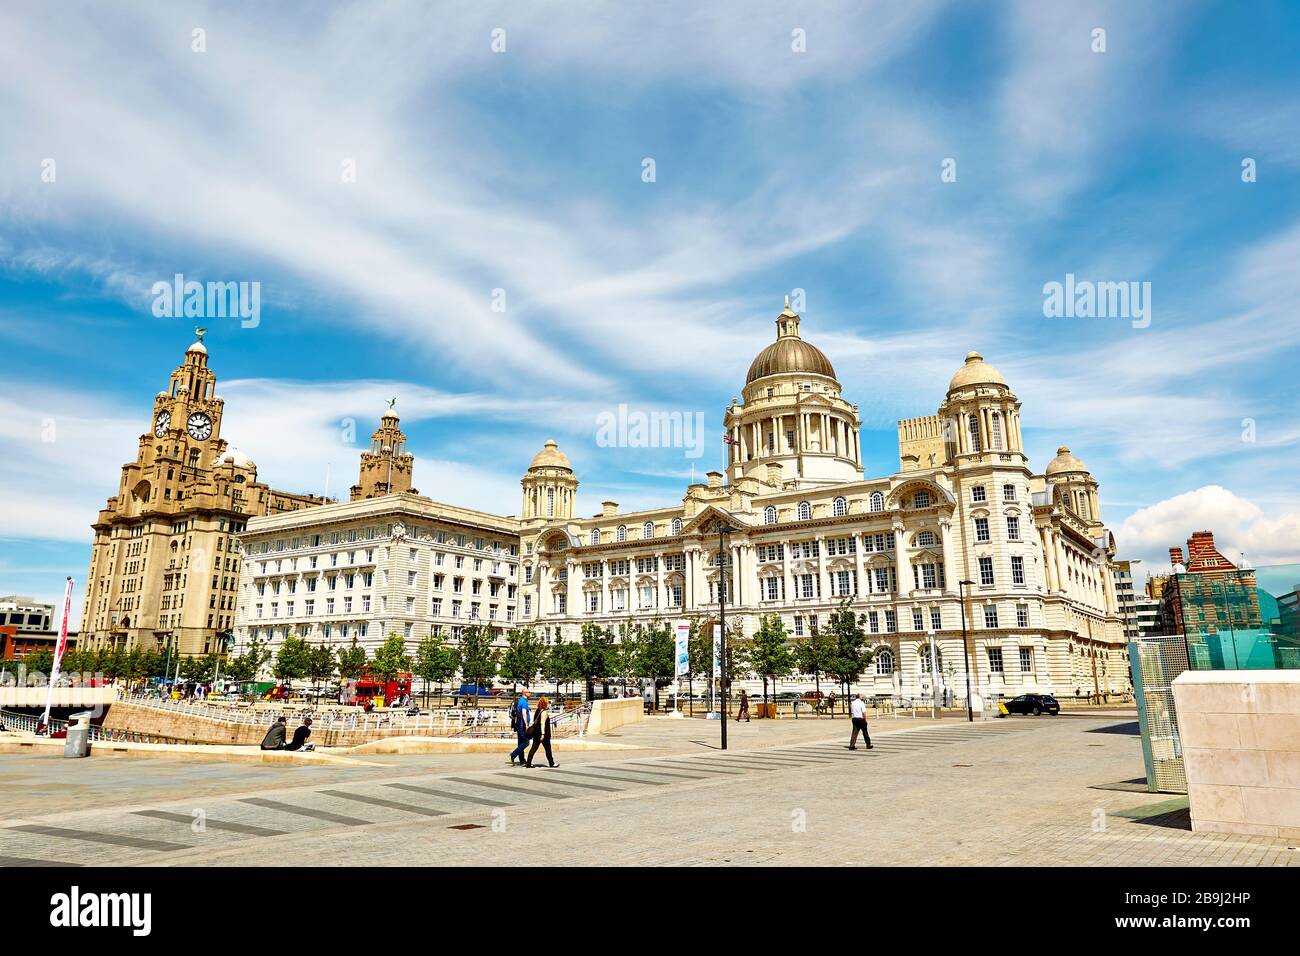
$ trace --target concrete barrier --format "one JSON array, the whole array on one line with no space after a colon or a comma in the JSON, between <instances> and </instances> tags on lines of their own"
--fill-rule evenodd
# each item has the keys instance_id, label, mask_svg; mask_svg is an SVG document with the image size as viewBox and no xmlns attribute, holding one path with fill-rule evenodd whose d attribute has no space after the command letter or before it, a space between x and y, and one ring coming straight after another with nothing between
<instances>
[{"instance_id":1,"label":"concrete barrier","mask_svg":"<svg viewBox=\"0 0 1300 956\"><path fill-rule=\"evenodd\" d=\"M587 735L600 735L631 723L639 722L645 719L643 699L637 698L607 699L593 701L591 713L587 728Z\"/></svg>"},{"instance_id":2,"label":"concrete barrier","mask_svg":"<svg viewBox=\"0 0 1300 956\"><path fill-rule=\"evenodd\" d=\"M1173 687L1194 831L1241 833L1287 839L1300 838L1300 670L1271 670L1267 671L1186 671L1174 680Z\"/></svg>"}]
</instances>

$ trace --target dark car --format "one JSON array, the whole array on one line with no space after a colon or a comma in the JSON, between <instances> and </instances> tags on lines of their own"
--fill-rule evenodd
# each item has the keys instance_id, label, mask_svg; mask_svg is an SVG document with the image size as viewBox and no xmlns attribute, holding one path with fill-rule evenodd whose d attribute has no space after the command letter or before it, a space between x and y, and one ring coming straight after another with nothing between
<instances>
[{"instance_id":1,"label":"dark car","mask_svg":"<svg viewBox=\"0 0 1300 956\"><path fill-rule=\"evenodd\" d=\"M1060 711L1059 702L1052 695L1032 694L1025 694L1009 700L1001 702L1009 714L1027 714L1037 716L1043 713L1058 715Z\"/></svg>"}]
</instances>

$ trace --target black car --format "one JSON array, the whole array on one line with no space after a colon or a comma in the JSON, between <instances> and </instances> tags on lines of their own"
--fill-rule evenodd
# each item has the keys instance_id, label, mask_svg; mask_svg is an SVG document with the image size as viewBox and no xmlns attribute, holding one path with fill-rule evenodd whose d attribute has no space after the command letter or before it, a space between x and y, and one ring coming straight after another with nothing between
<instances>
[{"instance_id":1,"label":"black car","mask_svg":"<svg viewBox=\"0 0 1300 956\"><path fill-rule=\"evenodd\" d=\"M1052 715L1058 715L1060 711L1060 705L1056 698L1050 695L1036 694L1026 694L1001 702L1008 714L1027 714L1036 716L1046 713Z\"/></svg>"}]
</instances>

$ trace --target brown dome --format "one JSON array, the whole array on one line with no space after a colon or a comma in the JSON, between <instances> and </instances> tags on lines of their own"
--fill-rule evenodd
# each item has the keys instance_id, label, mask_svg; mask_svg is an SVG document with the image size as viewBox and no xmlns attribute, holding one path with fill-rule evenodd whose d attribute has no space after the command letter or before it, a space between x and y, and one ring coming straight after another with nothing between
<instances>
[{"instance_id":1,"label":"brown dome","mask_svg":"<svg viewBox=\"0 0 1300 956\"><path fill-rule=\"evenodd\" d=\"M777 317L778 339L758 354L751 364L746 379L747 385L758 379L773 375L789 373L806 373L835 378L833 366L821 350L800 338L798 329L800 317L791 310L787 297L785 310Z\"/></svg>"}]
</instances>

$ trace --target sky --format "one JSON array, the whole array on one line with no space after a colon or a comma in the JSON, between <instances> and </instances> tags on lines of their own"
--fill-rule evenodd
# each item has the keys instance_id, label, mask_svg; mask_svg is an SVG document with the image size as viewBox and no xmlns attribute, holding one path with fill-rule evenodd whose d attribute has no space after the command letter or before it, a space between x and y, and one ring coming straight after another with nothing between
<instances>
[{"instance_id":1,"label":"sky","mask_svg":"<svg viewBox=\"0 0 1300 956\"><path fill-rule=\"evenodd\" d=\"M1030 463L1039 472L1064 443L1091 468L1120 553L1155 571L1194 530L1214 529L1224 552L1262 566L1300 561L1296 371L1300 340L1300 7L1293 3L885 2L484 2L315 4L68 3L0 6L0 553L0 590L57 600L70 573L77 624L93 522L148 427L152 403L201 324L226 411L222 432L276 489L343 495L388 398L396 397L421 494L508 515L519 511L519 478L545 439L557 440L580 477L579 513L670 504L723 457L721 417L789 294L801 305L803 335L832 359L847 398L860 404L867 475L897 471L897 419L934 413L966 352L978 349L1019 396ZM258 283L260 320L156 316L154 283L186 280ZM702 439L681 448L604 447L598 423L619 409L703 416ZM1146 315L1048 316L1045 288L1068 281L1136 284Z\"/></svg>"}]
</instances>

